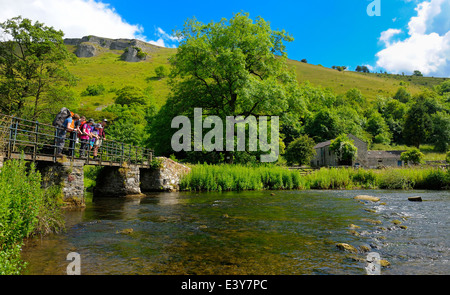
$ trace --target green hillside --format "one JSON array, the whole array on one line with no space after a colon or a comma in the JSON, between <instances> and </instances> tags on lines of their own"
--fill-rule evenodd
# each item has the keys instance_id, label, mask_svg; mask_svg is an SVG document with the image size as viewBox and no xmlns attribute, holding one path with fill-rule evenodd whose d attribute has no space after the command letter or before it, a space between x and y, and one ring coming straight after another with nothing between
<instances>
[{"instance_id":1,"label":"green hillside","mask_svg":"<svg viewBox=\"0 0 450 295\"><path fill-rule=\"evenodd\" d=\"M106 89L106 93L96 96L82 97L81 104L85 106L93 106L97 107L106 106L113 103L113 99L115 95L115 91L125 86L130 85L136 86L144 89L150 86L156 103L161 106L165 101L169 91L168 87L166 83L166 79L158 79L155 74L155 70L156 66L165 65L168 67L168 58L176 53L176 49L163 48L159 47L146 60L139 62L127 62L120 59L123 52L118 50L114 51L110 50L102 53L97 56L86 58L77 58L77 63L68 65L70 71L80 79L75 88L76 92L81 94L89 85L103 85ZM71 52L75 52L75 46L68 46Z\"/></svg>"},{"instance_id":2,"label":"green hillside","mask_svg":"<svg viewBox=\"0 0 450 295\"><path fill-rule=\"evenodd\" d=\"M169 69L168 58L176 53L176 49L156 47L156 49L142 62L126 62L121 59L122 50L105 50L97 56L86 58L77 58L77 62L68 66L70 71L80 79L74 91L80 94L90 85L103 85L107 91L103 94L98 96L81 97L82 106L93 107L99 109L113 103L115 91L127 85L132 85L144 89L150 86L157 105L161 106L165 101L169 92L169 88L167 84L167 78L159 79L155 76L155 68L163 64ZM429 87L442 82L446 78L417 77L380 74L373 73L367 74L348 71L342 72L318 65L314 65L288 59L288 64L295 69L299 83L308 81L313 85L331 89L338 94L342 94L353 88L357 88L370 100L374 99L377 95L392 96L400 86L404 86L411 94L416 94L424 87ZM69 51L75 52L76 47L68 44Z\"/></svg>"},{"instance_id":3,"label":"green hillside","mask_svg":"<svg viewBox=\"0 0 450 295\"><path fill-rule=\"evenodd\" d=\"M293 60L289 60L289 64L295 67L299 82L308 81L313 85L325 88L330 87L336 94L342 94L353 88L357 88L362 92L364 96L370 100L376 98L377 95L388 96L394 95L398 88L402 86L406 88L413 95L421 91L422 88L437 85L446 79L442 78L402 76L384 74L368 73L362 73L347 71L340 71L318 65L309 64Z\"/></svg>"}]
</instances>

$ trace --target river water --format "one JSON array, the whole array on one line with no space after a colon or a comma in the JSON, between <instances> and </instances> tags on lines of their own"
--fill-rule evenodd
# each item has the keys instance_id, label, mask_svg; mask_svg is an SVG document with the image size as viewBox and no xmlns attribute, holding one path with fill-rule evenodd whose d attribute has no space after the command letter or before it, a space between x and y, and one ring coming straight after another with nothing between
<instances>
[{"instance_id":1,"label":"river water","mask_svg":"<svg viewBox=\"0 0 450 295\"><path fill-rule=\"evenodd\" d=\"M378 253L382 259L389 261L390 266L381 268L381 275L416 274L450 274L450 258L449 219L450 191L420 191L354 190L350 191L274 191L215 193L192 193L184 192L149 194L142 198L105 198L88 200L85 210L65 212L66 229L64 233L31 239L27 243L22 256L28 263L27 274L66 274L68 252L80 253L82 274L147 274L257 275L336 274L365 274L367 250ZM359 253L346 253L335 246L339 243L347 243L359 249ZM361 194L372 195L381 198L380 202L358 201L352 198ZM424 202L411 202L406 199L411 196L421 196ZM351 223L360 227L352 230Z\"/></svg>"}]
</instances>

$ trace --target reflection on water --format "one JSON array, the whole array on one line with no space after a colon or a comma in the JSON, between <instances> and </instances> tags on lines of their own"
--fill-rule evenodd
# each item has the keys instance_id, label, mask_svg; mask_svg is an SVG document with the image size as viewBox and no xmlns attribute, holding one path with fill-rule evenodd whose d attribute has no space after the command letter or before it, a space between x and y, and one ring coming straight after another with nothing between
<instances>
[{"instance_id":1,"label":"reflection on water","mask_svg":"<svg viewBox=\"0 0 450 295\"><path fill-rule=\"evenodd\" d=\"M328 274L365 274L365 249L378 253L392 265L382 269L382 274L448 274L450 246L448 238L449 222L448 216L449 192L409 191L265 191L261 192L221 193L170 193L150 194L143 198L93 199L84 210L65 212L67 233L30 240L22 255L29 264L28 274L65 274L68 263L65 258L69 252L81 253L81 274ZM359 194L371 194L381 198L380 202L374 203L357 201L352 198ZM361 249L358 254L350 254L337 249L336 243L347 243ZM421 203L408 202L407 197L420 194L425 201ZM394 224L394 220L400 221L403 228ZM360 227L355 229L349 228L350 223Z\"/></svg>"}]
</instances>

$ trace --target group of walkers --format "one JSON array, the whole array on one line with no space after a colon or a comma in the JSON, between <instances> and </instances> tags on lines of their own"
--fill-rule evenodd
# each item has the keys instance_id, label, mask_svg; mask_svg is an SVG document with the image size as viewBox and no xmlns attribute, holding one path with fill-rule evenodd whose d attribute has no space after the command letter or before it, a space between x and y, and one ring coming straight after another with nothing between
<instances>
[{"instance_id":1,"label":"group of walkers","mask_svg":"<svg viewBox=\"0 0 450 295\"><path fill-rule=\"evenodd\" d=\"M100 123L95 123L94 119L86 120L86 117L75 114L64 107L54 120L53 125L57 127L56 148L57 146L57 156L62 156L67 134L69 131L69 138L70 142L69 147L69 156L75 156L75 147L76 143L81 142L79 152L80 158L86 158L90 151L92 151L93 159L98 159L98 152L103 140L106 138L105 127L107 123L107 119L103 119ZM62 123L58 123L59 119ZM64 115L65 112L68 115Z\"/></svg>"}]
</instances>

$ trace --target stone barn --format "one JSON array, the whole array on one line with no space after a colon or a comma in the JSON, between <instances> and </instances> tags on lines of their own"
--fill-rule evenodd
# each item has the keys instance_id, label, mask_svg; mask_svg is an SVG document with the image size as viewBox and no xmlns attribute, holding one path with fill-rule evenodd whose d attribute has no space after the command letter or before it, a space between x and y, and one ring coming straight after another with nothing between
<instances>
[{"instance_id":1,"label":"stone barn","mask_svg":"<svg viewBox=\"0 0 450 295\"><path fill-rule=\"evenodd\" d=\"M368 145L366 142L351 134L346 135L352 140L357 148L357 158L350 164L353 166L368 168L388 167L389 166L394 167L403 166L404 163L400 160L400 156L403 151L368 151ZM331 140L319 143L314 146L316 153L315 157L311 161L311 166L318 167L326 167L339 166L338 160L336 155L330 148Z\"/></svg>"}]
</instances>

